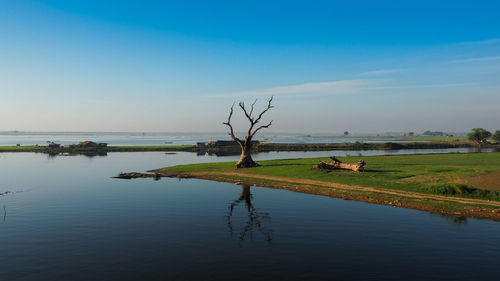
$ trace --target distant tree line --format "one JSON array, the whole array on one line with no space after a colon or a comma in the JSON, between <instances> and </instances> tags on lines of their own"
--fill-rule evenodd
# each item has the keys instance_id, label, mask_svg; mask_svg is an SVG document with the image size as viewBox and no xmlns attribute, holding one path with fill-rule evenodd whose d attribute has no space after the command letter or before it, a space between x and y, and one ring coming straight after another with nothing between
<instances>
[{"instance_id":1,"label":"distant tree line","mask_svg":"<svg viewBox=\"0 0 500 281\"><path fill-rule=\"evenodd\" d=\"M445 134L444 132L438 131L426 131L422 134L425 136L444 136Z\"/></svg>"},{"instance_id":2,"label":"distant tree line","mask_svg":"<svg viewBox=\"0 0 500 281\"><path fill-rule=\"evenodd\" d=\"M496 130L493 134L483 128L473 128L471 132L467 135L468 139L475 142L479 145L486 144L490 138L499 143L500 139L500 130Z\"/></svg>"}]
</instances>

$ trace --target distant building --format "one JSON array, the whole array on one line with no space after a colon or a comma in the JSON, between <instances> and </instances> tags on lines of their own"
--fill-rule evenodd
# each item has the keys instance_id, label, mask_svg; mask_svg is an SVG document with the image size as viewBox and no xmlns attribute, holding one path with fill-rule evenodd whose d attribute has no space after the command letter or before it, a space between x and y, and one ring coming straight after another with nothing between
<instances>
[{"instance_id":1,"label":"distant building","mask_svg":"<svg viewBox=\"0 0 500 281\"><path fill-rule=\"evenodd\" d=\"M215 141L203 142L198 142L196 143L196 147L201 148L215 148L224 147L239 146L239 145L236 141L232 140L219 140ZM252 144L255 145L259 144L259 141L252 141Z\"/></svg>"},{"instance_id":2,"label":"distant building","mask_svg":"<svg viewBox=\"0 0 500 281\"><path fill-rule=\"evenodd\" d=\"M78 147L86 148L97 147L107 147L107 143L96 143L92 141L85 141L78 144Z\"/></svg>"},{"instance_id":3,"label":"distant building","mask_svg":"<svg viewBox=\"0 0 500 281\"><path fill-rule=\"evenodd\" d=\"M60 148L61 146L62 145L52 142L51 141L48 145L49 148Z\"/></svg>"},{"instance_id":4,"label":"distant building","mask_svg":"<svg viewBox=\"0 0 500 281\"><path fill-rule=\"evenodd\" d=\"M84 148L91 147L97 147L97 143L90 141L86 141L79 143L79 145L77 146L82 147L86 147Z\"/></svg>"},{"instance_id":5,"label":"distant building","mask_svg":"<svg viewBox=\"0 0 500 281\"><path fill-rule=\"evenodd\" d=\"M216 141L208 142L207 145L213 147L233 146L237 146L239 145L236 141L232 140L218 140Z\"/></svg>"}]
</instances>

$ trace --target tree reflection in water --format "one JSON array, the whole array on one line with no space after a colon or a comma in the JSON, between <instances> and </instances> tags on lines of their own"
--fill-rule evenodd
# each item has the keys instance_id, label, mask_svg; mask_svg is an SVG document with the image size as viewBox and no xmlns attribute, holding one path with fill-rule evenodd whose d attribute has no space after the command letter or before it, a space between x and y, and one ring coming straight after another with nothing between
<instances>
[{"instance_id":1,"label":"tree reflection in water","mask_svg":"<svg viewBox=\"0 0 500 281\"><path fill-rule=\"evenodd\" d=\"M269 244L272 240L272 231L264 225L270 222L271 217L270 217L269 213L261 212L256 209L252 203L252 196L249 185L241 184L241 192L240 196L229 205L228 211L228 215L226 216L228 228L232 238L234 234L233 216L235 208L243 201L247 210L247 217L246 222L239 232L239 237L240 243L244 241L249 237L252 241L255 233L255 230L259 233L263 235Z\"/></svg>"}]
</instances>

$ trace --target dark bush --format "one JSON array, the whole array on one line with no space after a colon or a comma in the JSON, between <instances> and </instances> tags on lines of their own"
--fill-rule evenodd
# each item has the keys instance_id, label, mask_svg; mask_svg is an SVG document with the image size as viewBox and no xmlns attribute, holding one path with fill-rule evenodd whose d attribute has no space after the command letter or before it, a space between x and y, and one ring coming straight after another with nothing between
<instances>
[{"instance_id":1,"label":"dark bush","mask_svg":"<svg viewBox=\"0 0 500 281\"><path fill-rule=\"evenodd\" d=\"M465 184L447 183L445 184L435 184L427 186L425 189L429 193L445 195L457 195L465 197L470 197L474 198L492 200L496 201L500 201L500 191L485 190L476 188Z\"/></svg>"}]
</instances>

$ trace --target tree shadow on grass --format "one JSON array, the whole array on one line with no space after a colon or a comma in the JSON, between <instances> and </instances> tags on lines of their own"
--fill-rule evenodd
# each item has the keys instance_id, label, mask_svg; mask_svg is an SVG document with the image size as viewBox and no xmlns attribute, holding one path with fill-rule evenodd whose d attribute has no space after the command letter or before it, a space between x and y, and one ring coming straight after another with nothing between
<instances>
[{"instance_id":1,"label":"tree shadow on grass","mask_svg":"<svg viewBox=\"0 0 500 281\"><path fill-rule=\"evenodd\" d=\"M279 166L301 166L305 164L265 164L267 165L263 165L260 167L264 167Z\"/></svg>"},{"instance_id":2,"label":"tree shadow on grass","mask_svg":"<svg viewBox=\"0 0 500 281\"><path fill-rule=\"evenodd\" d=\"M389 170L371 169L365 169L361 171L358 172L349 170L340 169L337 169L333 170L322 170L326 173L333 173L331 172L338 173L347 173L351 174L364 173L379 173L398 172L403 172L400 170ZM315 168L311 168L312 171Z\"/></svg>"},{"instance_id":3,"label":"tree shadow on grass","mask_svg":"<svg viewBox=\"0 0 500 281\"><path fill-rule=\"evenodd\" d=\"M381 173L388 172L403 172L400 170L389 170L373 169L364 169L363 172Z\"/></svg>"}]
</instances>

